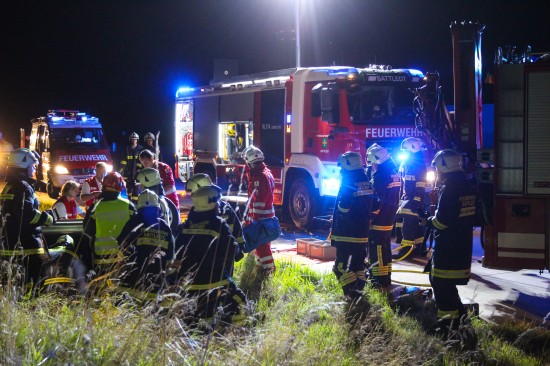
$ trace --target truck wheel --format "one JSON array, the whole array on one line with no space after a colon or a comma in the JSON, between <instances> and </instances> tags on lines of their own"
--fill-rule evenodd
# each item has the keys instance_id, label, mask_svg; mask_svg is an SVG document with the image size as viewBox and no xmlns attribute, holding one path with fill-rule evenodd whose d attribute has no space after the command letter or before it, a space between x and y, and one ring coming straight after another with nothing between
<instances>
[{"instance_id":1,"label":"truck wheel","mask_svg":"<svg viewBox=\"0 0 550 366\"><path fill-rule=\"evenodd\" d=\"M311 182L303 178L299 178L292 183L289 196L289 209L291 217L295 225L300 228L307 228L313 224L313 217L318 214L320 203L320 198L318 192Z\"/></svg>"},{"instance_id":2,"label":"truck wheel","mask_svg":"<svg viewBox=\"0 0 550 366\"><path fill-rule=\"evenodd\" d=\"M50 198L55 199L59 198L60 190L60 188L54 186L52 182L50 180L47 185L47 192Z\"/></svg>"}]
</instances>

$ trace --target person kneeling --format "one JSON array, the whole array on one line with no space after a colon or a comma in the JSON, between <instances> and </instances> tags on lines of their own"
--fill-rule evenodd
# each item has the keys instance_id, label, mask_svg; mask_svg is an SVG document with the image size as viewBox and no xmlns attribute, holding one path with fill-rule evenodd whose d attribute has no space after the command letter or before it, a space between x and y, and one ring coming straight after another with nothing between
<instances>
[{"instance_id":1,"label":"person kneeling","mask_svg":"<svg viewBox=\"0 0 550 366\"><path fill-rule=\"evenodd\" d=\"M218 308L222 307L221 321L229 323L241 323L245 318L245 305L247 300L245 295L237 286L231 277L230 273L238 246L227 223L218 216L218 203L221 197L221 189L214 185L199 188L191 195L193 206L185 223L180 227L176 242L176 261L180 265L174 277L176 286L180 289L186 291L188 297L196 301L196 307L192 315L184 320L189 324L196 324L200 319L210 322L214 316L218 316Z\"/></svg>"}]
</instances>

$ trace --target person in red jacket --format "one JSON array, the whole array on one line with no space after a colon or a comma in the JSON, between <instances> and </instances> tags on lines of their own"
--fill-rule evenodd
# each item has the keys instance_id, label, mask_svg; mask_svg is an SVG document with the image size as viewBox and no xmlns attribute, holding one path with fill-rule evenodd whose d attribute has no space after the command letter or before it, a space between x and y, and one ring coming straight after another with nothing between
<instances>
[{"instance_id":1,"label":"person in red jacket","mask_svg":"<svg viewBox=\"0 0 550 366\"><path fill-rule=\"evenodd\" d=\"M83 218L85 213L84 212L76 200L76 198L79 194L80 186L77 182L69 180L63 186L61 192L61 196L54 204L52 208L56 220L73 220L79 218Z\"/></svg>"},{"instance_id":2,"label":"person in red jacket","mask_svg":"<svg viewBox=\"0 0 550 366\"><path fill-rule=\"evenodd\" d=\"M249 201L246 213L245 222L245 226L255 220L274 217L275 213L273 204L274 196L273 194L275 185L271 171L267 168L264 162L264 155L261 150L254 146L249 146L243 153L243 157L249 169L248 176L248 191ZM271 243L269 242L255 249L255 254L264 274L270 274L276 271L271 249Z\"/></svg>"},{"instance_id":3,"label":"person in red jacket","mask_svg":"<svg viewBox=\"0 0 550 366\"><path fill-rule=\"evenodd\" d=\"M85 180L82 184L82 188L80 196L81 201L85 202L87 210L95 201L100 199L102 188L102 183L103 179L107 173L107 164L103 162L98 162L95 167L95 176L89 178Z\"/></svg>"},{"instance_id":4,"label":"person in red jacket","mask_svg":"<svg viewBox=\"0 0 550 366\"><path fill-rule=\"evenodd\" d=\"M144 168L153 168L158 170L161 178L165 197L171 200L175 205L179 213L179 199L177 194L173 172L169 165L162 162L158 161L156 155L149 150L145 149L140 152L139 159Z\"/></svg>"}]
</instances>

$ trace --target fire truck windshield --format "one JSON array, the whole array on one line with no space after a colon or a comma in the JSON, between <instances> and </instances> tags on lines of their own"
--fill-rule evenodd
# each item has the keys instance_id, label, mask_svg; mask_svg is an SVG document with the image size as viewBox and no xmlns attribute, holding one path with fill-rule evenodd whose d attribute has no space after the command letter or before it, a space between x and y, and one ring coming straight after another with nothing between
<instances>
[{"instance_id":1,"label":"fire truck windshield","mask_svg":"<svg viewBox=\"0 0 550 366\"><path fill-rule=\"evenodd\" d=\"M108 148L106 140L101 129L99 128L52 128L50 136L51 140L51 145L58 144L67 148L75 150L93 148L106 149Z\"/></svg>"},{"instance_id":2,"label":"fire truck windshield","mask_svg":"<svg viewBox=\"0 0 550 366\"><path fill-rule=\"evenodd\" d=\"M413 95L411 91L406 88L396 88L392 86L377 87L365 86L360 87L356 85L353 89L348 89L347 96L348 109L351 122L355 124L388 124L392 125L403 124L414 124L414 113L412 107Z\"/></svg>"}]
</instances>

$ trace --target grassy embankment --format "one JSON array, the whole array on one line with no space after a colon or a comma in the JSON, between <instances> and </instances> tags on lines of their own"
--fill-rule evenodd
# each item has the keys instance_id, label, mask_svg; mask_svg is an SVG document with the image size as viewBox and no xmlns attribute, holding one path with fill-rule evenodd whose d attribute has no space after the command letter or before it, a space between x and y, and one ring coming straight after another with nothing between
<instances>
[{"instance_id":1,"label":"grassy embankment","mask_svg":"<svg viewBox=\"0 0 550 366\"><path fill-rule=\"evenodd\" d=\"M341 291L333 275L317 273L306 267L290 263L277 263L278 271L274 277L262 282L254 272L251 256L237 266L237 281L253 301L249 307L249 318L244 326L218 326L212 331L196 331L185 326L181 320L187 302L183 300L170 311L161 311L154 305L142 307L128 300L116 306L117 297L104 292L98 292L88 298L73 299L51 296L15 301L8 288L0 298L0 365L57 365L69 363L80 365L283 365L444 365L448 364L513 365L544 365L550 358L550 332L539 328L526 332L531 325L519 323L492 325L473 319L473 324L479 337L478 348L463 352L458 344L447 343L430 335L424 330L433 320L432 305L419 297L400 302L400 309L390 305L386 297L369 288L365 293L365 302L351 309L341 299Z\"/></svg>"}]
</instances>

